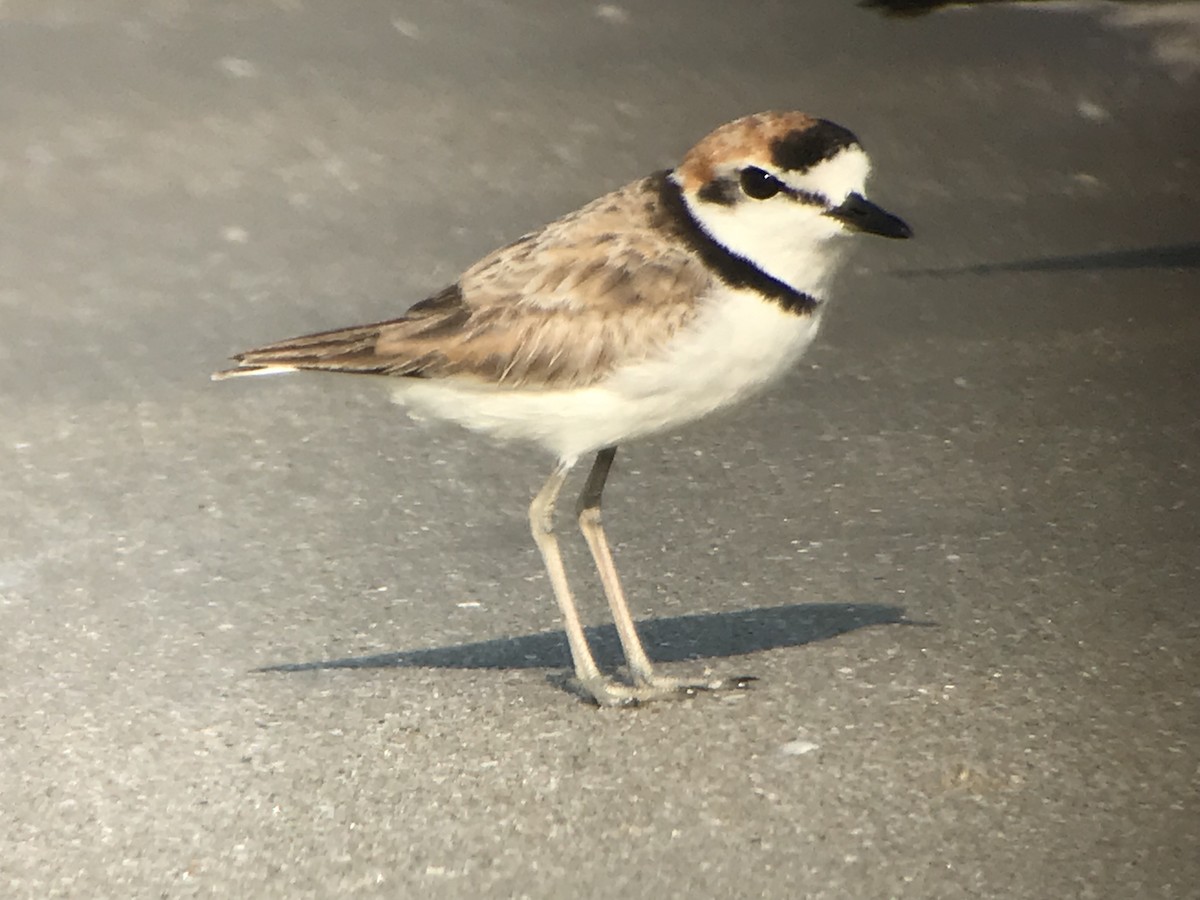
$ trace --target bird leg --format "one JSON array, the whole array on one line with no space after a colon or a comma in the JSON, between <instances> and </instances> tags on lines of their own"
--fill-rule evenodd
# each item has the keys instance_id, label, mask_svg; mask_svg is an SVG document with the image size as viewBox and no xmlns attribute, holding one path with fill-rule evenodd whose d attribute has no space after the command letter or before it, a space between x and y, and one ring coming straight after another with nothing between
<instances>
[{"instance_id":1,"label":"bird leg","mask_svg":"<svg viewBox=\"0 0 1200 900\"><path fill-rule=\"evenodd\" d=\"M557 497L575 460L561 460L530 504L529 513L532 536L542 556L558 604L561 611L573 661L576 678L583 684L603 681L587 642L567 579L556 537L553 531L553 516Z\"/></svg>"},{"instance_id":2,"label":"bird leg","mask_svg":"<svg viewBox=\"0 0 1200 900\"><path fill-rule=\"evenodd\" d=\"M643 648L627 605L601 522L601 495L617 449L612 447L599 451L577 505L578 521L598 569L633 681L632 685L618 683L602 675L590 650L566 575L553 525L553 517L557 499L574 460L561 460L530 504L529 513L532 535L542 556L561 613L572 656L576 681L581 692L600 706L627 706L661 698L687 696L699 690L712 690L728 686L743 686L748 679L731 681L678 679L656 674Z\"/></svg>"},{"instance_id":3,"label":"bird leg","mask_svg":"<svg viewBox=\"0 0 1200 900\"><path fill-rule=\"evenodd\" d=\"M596 564L633 682L633 688L617 685L609 686L618 694L610 702L626 704L673 696L688 695L700 690L713 690L729 686L742 687L749 679L738 679L728 682L718 679L681 679L656 674L637 634L602 525L601 510L602 494L616 451L615 445L599 451L577 504L578 522Z\"/></svg>"}]
</instances>

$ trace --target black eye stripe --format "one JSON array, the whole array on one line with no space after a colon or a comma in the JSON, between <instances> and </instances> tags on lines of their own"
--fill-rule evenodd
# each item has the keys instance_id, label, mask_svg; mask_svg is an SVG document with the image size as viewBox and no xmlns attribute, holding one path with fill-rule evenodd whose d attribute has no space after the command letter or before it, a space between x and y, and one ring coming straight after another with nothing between
<instances>
[{"instance_id":1,"label":"black eye stripe","mask_svg":"<svg viewBox=\"0 0 1200 900\"><path fill-rule=\"evenodd\" d=\"M698 193L698 198L702 201L723 206L732 206L738 202L738 186L734 179L722 177L714 179L703 186Z\"/></svg>"},{"instance_id":2,"label":"black eye stripe","mask_svg":"<svg viewBox=\"0 0 1200 900\"><path fill-rule=\"evenodd\" d=\"M833 208L825 194L791 187L782 180L757 167L749 166L741 170L739 181L743 192L755 200L764 200L781 193L796 201L825 209ZM729 201L728 187L724 197Z\"/></svg>"},{"instance_id":3,"label":"black eye stripe","mask_svg":"<svg viewBox=\"0 0 1200 900\"><path fill-rule=\"evenodd\" d=\"M791 200L825 210L833 209L833 205L827 196L819 192L805 190L792 187L782 180L757 167L750 166L730 176L717 177L704 185L697 193L697 198L706 203L729 207L735 206L739 199L739 195L744 195L756 200L763 200L779 194L784 194Z\"/></svg>"},{"instance_id":4,"label":"black eye stripe","mask_svg":"<svg viewBox=\"0 0 1200 900\"><path fill-rule=\"evenodd\" d=\"M824 194L808 191L788 188L789 195L800 202L826 209L832 208L832 204Z\"/></svg>"}]
</instances>

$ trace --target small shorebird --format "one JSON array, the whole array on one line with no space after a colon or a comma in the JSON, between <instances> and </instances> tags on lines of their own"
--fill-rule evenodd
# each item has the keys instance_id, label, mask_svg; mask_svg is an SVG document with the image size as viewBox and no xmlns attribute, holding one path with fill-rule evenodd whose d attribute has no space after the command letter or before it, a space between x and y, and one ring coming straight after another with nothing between
<instances>
[{"instance_id":1,"label":"small shorebird","mask_svg":"<svg viewBox=\"0 0 1200 900\"><path fill-rule=\"evenodd\" d=\"M857 232L904 239L912 234L905 223L864 198L869 162L856 136L843 126L796 112L765 112L724 124L695 145L676 168L635 181L486 256L442 291L415 304L400 318L293 338L236 354L237 367L214 374L215 378L312 370L373 376L390 390L395 401L418 413L440 417L495 437L531 441L554 453L558 463L528 509L531 527L562 614L579 689L599 705L620 705L726 687L741 681L677 679L656 673L639 640L601 523L601 496L618 444L687 423L757 392L787 371L815 337L825 305L826 291L840 255L837 238ZM630 672L629 684L603 676L592 656L568 583L551 521L567 473L583 455L593 453L595 459L577 505L578 523L595 560Z\"/></svg>"}]
</instances>

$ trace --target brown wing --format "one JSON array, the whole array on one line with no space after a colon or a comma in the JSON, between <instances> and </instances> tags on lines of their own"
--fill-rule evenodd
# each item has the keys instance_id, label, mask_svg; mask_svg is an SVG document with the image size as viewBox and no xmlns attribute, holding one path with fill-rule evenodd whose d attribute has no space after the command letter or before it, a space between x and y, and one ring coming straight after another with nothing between
<instances>
[{"instance_id":1,"label":"brown wing","mask_svg":"<svg viewBox=\"0 0 1200 900\"><path fill-rule=\"evenodd\" d=\"M612 193L480 260L456 284L412 307L403 317L389 321L298 337L236 355L240 367L220 375L236 375L276 367L429 378L462 378L505 386L575 387L593 383L619 365L653 356L696 311L695 299L711 285L707 268L671 239L659 206L655 179L647 179Z\"/></svg>"}]
</instances>

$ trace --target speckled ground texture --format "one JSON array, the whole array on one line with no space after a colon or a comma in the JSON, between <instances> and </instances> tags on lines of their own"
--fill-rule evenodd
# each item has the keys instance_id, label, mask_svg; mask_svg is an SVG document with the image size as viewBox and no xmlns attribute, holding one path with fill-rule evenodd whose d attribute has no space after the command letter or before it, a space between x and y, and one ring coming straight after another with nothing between
<instances>
[{"instance_id":1,"label":"speckled ground texture","mask_svg":"<svg viewBox=\"0 0 1200 900\"><path fill-rule=\"evenodd\" d=\"M356 897L1199 898L1200 376L1200 43L1197 6L986 8L895 20L847 2L755 5L677 0L647 3L113 0L4 0L0 17L0 893L6 898ZM568 655L524 512L551 461L451 429L419 426L351 379L302 378L213 384L206 377L235 349L306 331L388 317L443 285L486 250L674 158L720 121L770 107L805 108L853 127L875 158L874 198L916 227L913 242L862 241L842 278L823 339L778 389L733 413L622 450L605 507L620 566L647 637L669 670L759 675L751 690L629 710L595 710L563 688ZM568 560L606 667L621 664L595 577L567 516Z\"/></svg>"}]
</instances>

